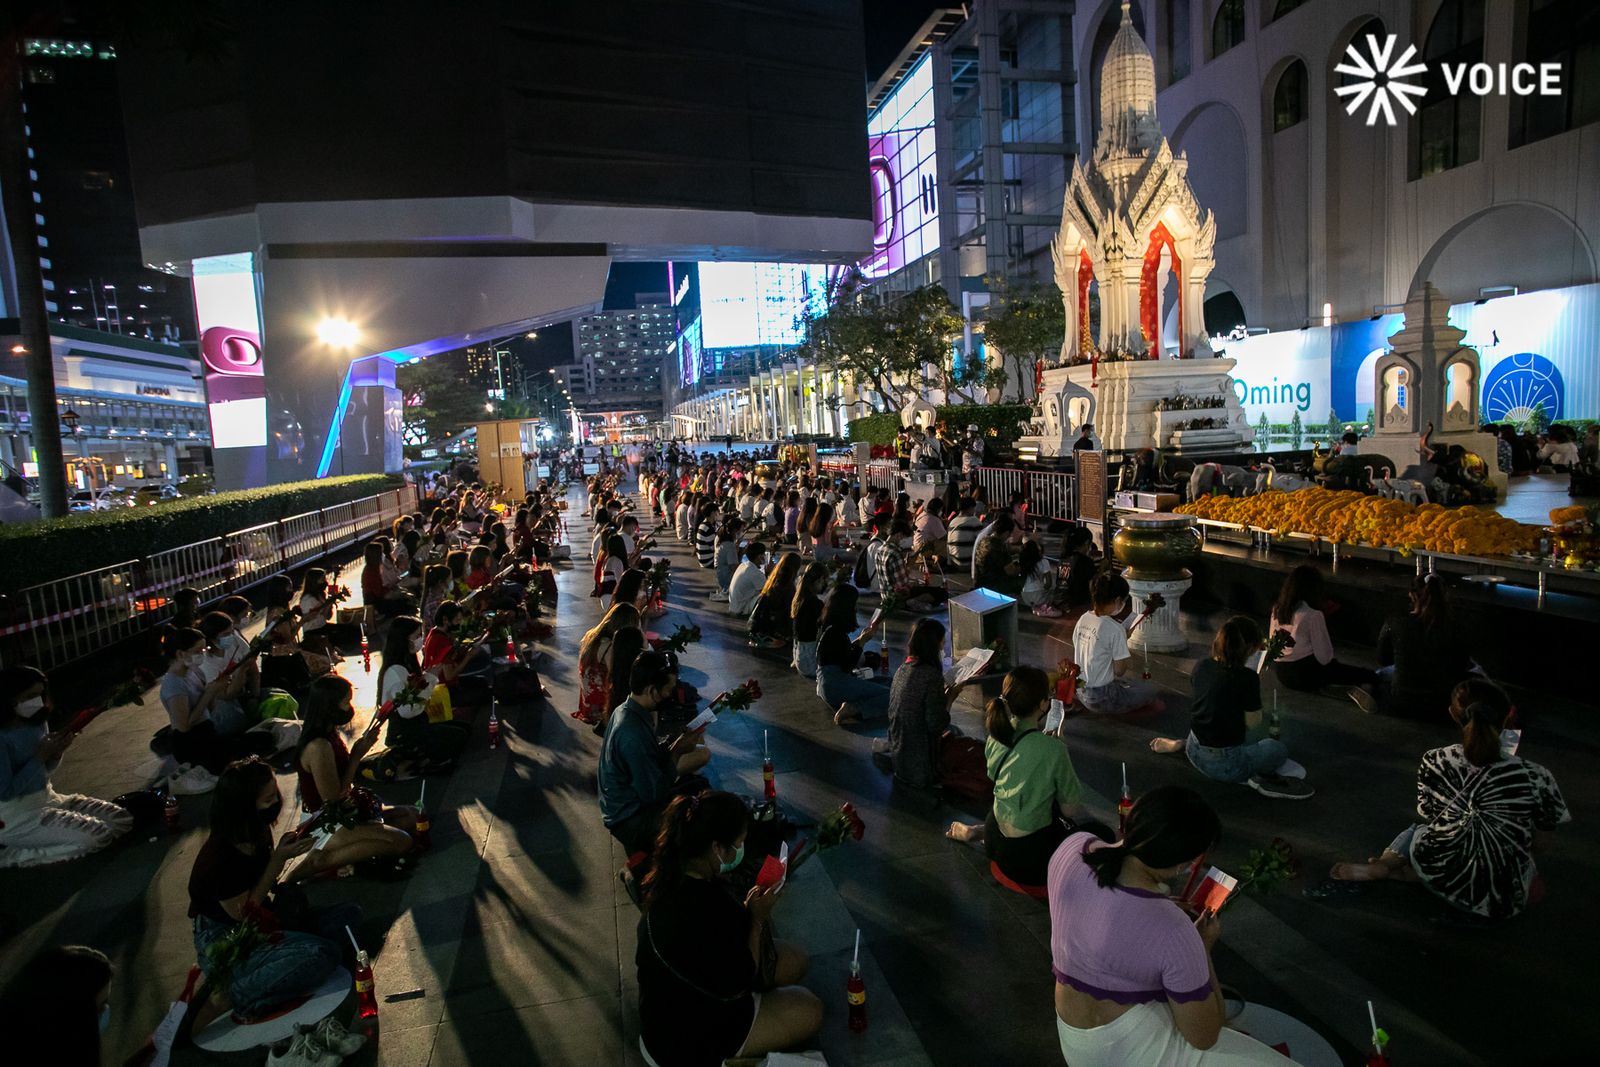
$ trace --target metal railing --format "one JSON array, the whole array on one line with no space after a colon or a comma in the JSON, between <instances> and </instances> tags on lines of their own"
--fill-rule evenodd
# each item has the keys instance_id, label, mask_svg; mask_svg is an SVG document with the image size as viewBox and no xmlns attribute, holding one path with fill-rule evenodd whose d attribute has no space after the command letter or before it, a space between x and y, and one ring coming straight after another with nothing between
<instances>
[{"instance_id":1,"label":"metal railing","mask_svg":"<svg viewBox=\"0 0 1600 1067\"><path fill-rule=\"evenodd\" d=\"M868 462L864 488L873 489L884 488L894 491L898 484L897 480L899 475L898 463L894 460L875 460Z\"/></svg>"},{"instance_id":2,"label":"metal railing","mask_svg":"<svg viewBox=\"0 0 1600 1067\"><path fill-rule=\"evenodd\" d=\"M0 600L0 666L28 663L49 671L147 630L172 616L172 592L185 587L198 589L203 604L246 589L263 580L374 535L401 514L416 509L416 488L408 486L302 514L23 589L6 604Z\"/></svg>"},{"instance_id":3,"label":"metal railing","mask_svg":"<svg viewBox=\"0 0 1600 1067\"><path fill-rule=\"evenodd\" d=\"M1013 468L979 467L976 472L977 481L985 489L991 506L1005 506L1013 492L1021 492L1028 498L1030 514L1037 517L1071 522L1076 518L1073 489L1073 475L1063 472Z\"/></svg>"}]
</instances>

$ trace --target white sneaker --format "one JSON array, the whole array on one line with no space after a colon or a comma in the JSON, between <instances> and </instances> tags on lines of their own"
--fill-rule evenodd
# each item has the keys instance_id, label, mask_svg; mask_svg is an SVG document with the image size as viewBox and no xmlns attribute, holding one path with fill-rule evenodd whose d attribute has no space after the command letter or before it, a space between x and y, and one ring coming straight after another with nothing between
<instances>
[{"instance_id":1,"label":"white sneaker","mask_svg":"<svg viewBox=\"0 0 1600 1067\"><path fill-rule=\"evenodd\" d=\"M1304 779L1307 772L1303 765L1292 759L1287 758L1272 772L1278 776L1285 778Z\"/></svg>"},{"instance_id":2,"label":"white sneaker","mask_svg":"<svg viewBox=\"0 0 1600 1067\"><path fill-rule=\"evenodd\" d=\"M307 1031L311 1042L342 1057L348 1057L361 1049L368 1042L364 1035L353 1033L346 1029L333 1015L329 1015Z\"/></svg>"},{"instance_id":3,"label":"white sneaker","mask_svg":"<svg viewBox=\"0 0 1600 1067\"><path fill-rule=\"evenodd\" d=\"M719 602L726 603L729 599L729 593L720 589L718 589L709 594L708 599L714 602Z\"/></svg>"},{"instance_id":4,"label":"white sneaker","mask_svg":"<svg viewBox=\"0 0 1600 1067\"><path fill-rule=\"evenodd\" d=\"M266 1067L338 1067L343 1059L338 1053L330 1051L313 1041L312 1036L304 1031L299 1031L283 1046L270 1052Z\"/></svg>"}]
</instances>

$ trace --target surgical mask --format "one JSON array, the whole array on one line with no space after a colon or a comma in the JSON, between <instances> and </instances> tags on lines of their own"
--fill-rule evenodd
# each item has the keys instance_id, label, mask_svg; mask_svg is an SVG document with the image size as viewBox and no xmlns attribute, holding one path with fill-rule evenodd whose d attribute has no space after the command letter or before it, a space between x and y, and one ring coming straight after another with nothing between
<instances>
[{"instance_id":1,"label":"surgical mask","mask_svg":"<svg viewBox=\"0 0 1600 1067\"><path fill-rule=\"evenodd\" d=\"M275 823L281 813L283 806L283 801L279 799L269 806L265 808L258 808L258 815L264 824L270 825Z\"/></svg>"},{"instance_id":2,"label":"surgical mask","mask_svg":"<svg viewBox=\"0 0 1600 1067\"><path fill-rule=\"evenodd\" d=\"M18 702L15 706L15 711L17 715L23 718L31 719L41 712L44 706L42 695Z\"/></svg>"},{"instance_id":3,"label":"surgical mask","mask_svg":"<svg viewBox=\"0 0 1600 1067\"><path fill-rule=\"evenodd\" d=\"M733 861L720 863L720 872L725 874L730 872L737 868L742 864L745 854L745 845L742 843L736 847Z\"/></svg>"},{"instance_id":4,"label":"surgical mask","mask_svg":"<svg viewBox=\"0 0 1600 1067\"><path fill-rule=\"evenodd\" d=\"M108 1031L111 1014L111 1009L109 1003L101 1007L98 1019L98 1030L102 1035Z\"/></svg>"}]
</instances>

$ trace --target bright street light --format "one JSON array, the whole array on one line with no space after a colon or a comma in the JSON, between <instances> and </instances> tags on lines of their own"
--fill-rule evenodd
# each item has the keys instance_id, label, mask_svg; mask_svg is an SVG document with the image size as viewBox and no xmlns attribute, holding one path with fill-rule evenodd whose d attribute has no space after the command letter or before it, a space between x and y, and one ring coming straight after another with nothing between
<instances>
[{"instance_id":1,"label":"bright street light","mask_svg":"<svg viewBox=\"0 0 1600 1067\"><path fill-rule=\"evenodd\" d=\"M346 319L333 317L326 317L319 322L316 329L318 339L324 344L334 348L346 348L355 344L359 338L359 331L355 324Z\"/></svg>"}]
</instances>

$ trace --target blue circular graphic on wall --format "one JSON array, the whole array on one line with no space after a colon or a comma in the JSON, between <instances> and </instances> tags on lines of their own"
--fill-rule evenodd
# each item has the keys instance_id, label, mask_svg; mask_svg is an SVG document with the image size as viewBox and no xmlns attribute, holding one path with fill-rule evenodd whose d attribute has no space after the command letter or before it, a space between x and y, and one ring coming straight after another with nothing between
<instances>
[{"instance_id":1,"label":"blue circular graphic on wall","mask_svg":"<svg viewBox=\"0 0 1600 1067\"><path fill-rule=\"evenodd\" d=\"M1484 420L1491 422L1523 422L1541 402L1550 420L1563 418L1564 384L1561 373L1552 361L1535 353L1525 352L1515 354L1496 363L1485 379L1482 403Z\"/></svg>"}]
</instances>

